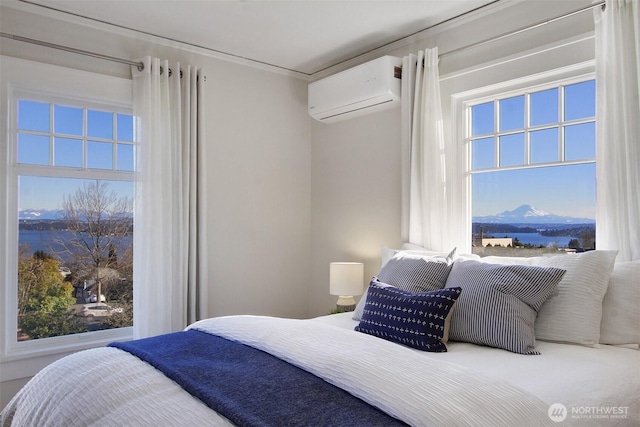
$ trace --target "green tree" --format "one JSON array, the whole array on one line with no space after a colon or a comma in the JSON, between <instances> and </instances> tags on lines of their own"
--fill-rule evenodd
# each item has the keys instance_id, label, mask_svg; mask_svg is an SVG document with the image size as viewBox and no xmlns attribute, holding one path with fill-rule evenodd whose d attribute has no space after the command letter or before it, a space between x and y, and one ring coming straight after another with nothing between
<instances>
[{"instance_id":1,"label":"green tree","mask_svg":"<svg viewBox=\"0 0 640 427\"><path fill-rule=\"evenodd\" d=\"M75 300L72 296L72 286L69 282L65 282L59 271L59 263L44 252L38 251L31 257L27 257L22 250L18 265L18 303L19 329L31 338L42 338L86 331L86 329L73 314L72 309Z\"/></svg>"}]
</instances>

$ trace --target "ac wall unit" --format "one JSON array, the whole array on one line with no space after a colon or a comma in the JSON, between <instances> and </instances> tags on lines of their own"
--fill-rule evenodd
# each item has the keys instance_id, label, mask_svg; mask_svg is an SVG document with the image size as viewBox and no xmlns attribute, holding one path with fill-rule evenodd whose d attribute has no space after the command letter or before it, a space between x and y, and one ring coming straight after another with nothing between
<instances>
[{"instance_id":1,"label":"ac wall unit","mask_svg":"<svg viewBox=\"0 0 640 427\"><path fill-rule=\"evenodd\" d=\"M309 84L308 89L308 110L311 117L322 122L330 123L375 112L392 108L399 105L401 88L401 58L389 56L379 58Z\"/></svg>"}]
</instances>

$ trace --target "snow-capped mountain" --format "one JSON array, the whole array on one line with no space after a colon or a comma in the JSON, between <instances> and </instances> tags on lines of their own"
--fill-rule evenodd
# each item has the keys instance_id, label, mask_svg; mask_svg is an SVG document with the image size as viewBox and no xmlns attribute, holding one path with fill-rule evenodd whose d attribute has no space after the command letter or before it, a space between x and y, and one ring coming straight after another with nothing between
<instances>
[{"instance_id":1,"label":"snow-capped mountain","mask_svg":"<svg viewBox=\"0 0 640 427\"><path fill-rule=\"evenodd\" d=\"M62 210L31 209L25 209L18 212L18 220L35 220L37 219L42 220L55 220L63 218L64 211Z\"/></svg>"},{"instance_id":2,"label":"snow-capped mountain","mask_svg":"<svg viewBox=\"0 0 640 427\"><path fill-rule=\"evenodd\" d=\"M508 210L495 215L485 216L473 216L473 222L478 223L492 223L515 224L584 224L595 223L595 219L573 217L557 215L543 211L529 205L525 204L513 210Z\"/></svg>"},{"instance_id":3,"label":"snow-capped mountain","mask_svg":"<svg viewBox=\"0 0 640 427\"><path fill-rule=\"evenodd\" d=\"M35 209L23 209L18 212L18 220L59 220L64 219L65 214L65 210L57 210ZM134 213L130 212L124 214L125 217L132 217ZM109 216L105 214L105 219ZM122 215L117 215L121 217Z\"/></svg>"}]
</instances>

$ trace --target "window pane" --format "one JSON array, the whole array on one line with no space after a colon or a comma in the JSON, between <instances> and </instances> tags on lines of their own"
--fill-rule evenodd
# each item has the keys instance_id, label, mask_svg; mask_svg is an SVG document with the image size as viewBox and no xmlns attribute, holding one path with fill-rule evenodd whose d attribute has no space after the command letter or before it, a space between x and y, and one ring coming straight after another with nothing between
<instances>
[{"instance_id":1,"label":"window pane","mask_svg":"<svg viewBox=\"0 0 640 427\"><path fill-rule=\"evenodd\" d=\"M18 136L18 163L24 164L49 165L50 161L50 141L48 136L44 136L20 133Z\"/></svg>"},{"instance_id":2,"label":"window pane","mask_svg":"<svg viewBox=\"0 0 640 427\"><path fill-rule=\"evenodd\" d=\"M500 131L505 131L519 129L524 129L524 96L519 96L502 100L499 102L500 116Z\"/></svg>"},{"instance_id":3,"label":"window pane","mask_svg":"<svg viewBox=\"0 0 640 427\"><path fill-rule=\"evenodd\" d=\"M558 144L559 140L558 133L558 128L554 128L531 132L530 137L530 162L533 164L559 161L559 148Z\"/></svg>"},{"instance_id":4,"label":"window pane","mask_svg":"<svg viewBox=\"0 0 640 427\"><path fill-rule=\"evenodd\" d=\"M595 81L590 81L564 86L560 83L554 88L533 92L521 91L522 95L502 99L496 94L498 129L483 135L481 139L468 138L472 151L471 167L473 231L472 241L473 253L482 255L531 256L546 254L560 254L581 249L595 249ZM487 168L495 155L498 164ZM490 143L497 138L497 149ZM581 160L584 164L566 164ZM479 127L477 123L471 121L470 126Z\"/></svg>"},{"instance_id":5,"label":"window pane","mask_svg":"<svg viewBox=\"0 0 640 427\"><path fill-rule=\"evenodd\" d=\"M18 174L18 183L11 191L18 200L18 242L8 242L7 250L17 257L17 274L12 284L14 290L11 302L18 309L16 339L24 341L128 326L132 326L132 281L133 183L130 174L114 173L115 181L96 180L104 174L95 170L114 170L116 147L121 170L132 171L134 167L133 122L131 115L117 114L105 106L106 112L67 105L74 101L63 101L58 104L17 99L14 105L16 109L15 122L9 126L15 132L9 140L16 144L12 170ZM86 305L100 300L112 308L99 312ZM117 129L123 141L131 142L118 144L113 137ZM24 172L41 176L25 176Z\"/></svg>"},{"instance_id":6,"label":"window pane","mask_svg":"<svg viewBox=\"0 0 640 427\"><path fill-rule=\"evenodd\" d=\"M29 176L19 176L19 210L18 309L18 339L22 341L128 326L132 325L133 254L132 235L133 227L132 206L133 182L105 181ZM108 312L96 313L94 318L88 316L90 302L98 299L100 294L111 308ZM109 221L100 220L94 218L109 218ZM98 210L99 216L91 215ZM99 273L100 282L95 281Z\"/></svg>"},{"instance_id":7,"label":"window pane","mask_svg":"<svg viewBox=\"0 0 640 427\"><path fill-rule=\"evenodd\" d=\"M133 142L133 116L126 114L117 114L117 139L120 141L124 141Z\"/></svg>"},{"instance_id":8,"label":"window pane","mask_svg":"<svg viewBox=\"0 0 640 427\"><path fill-rule=\"evenodd\" d=\"M97 138L113 139L113 113L93 110L87 110L87 136Z\"/></svg>"},{"instance_id":9,"label":"window pane","mask_svg":"<svg viewBox=\"0 0 640 427\"><path fill-rule=\"evenodd\" d=\"M21 100L18 103L18 129L25 130L48 132L50 131L50 105L51 104L31 101Z\"/></svg>"},{"instance_id":10,"label":"window pane","mask_svg":"<svg viewBox=\"0 0 640 427\"><path fill-rule=\"evenodd\" d=\"M500 151L500 160L499 165L503 167L506 166L523 165L525 161L525 156L524 133L519 133L516 134L499 137Z\"/></svg>"},{"instance_id":11,"label":"window pane","mask_svg":"<svg viewBox=\"0 0 640 427\"><path fill-rule=\"evenodd\" d=\"M134 158L133 151L133 145L125 144L117 144L117 169L124 171L134 171L134 166L133 162Z\"/></svg>"},{"instance_id":12,"label":"window pane","mask_svg":"<svg viewBox=\"0 0 640 427\"><path fill-rule=\"evenodd\" d=\"M595 159L595 123L591 122L582 124L569 126L565 127L565 160L576 160Z\"/></svg>"},{"instance_id":13,"label":"window pane","mask_svg":"<svg viewBox=\"0 0 640 427\"><path fill-rule=\"evenodd\" d=\"M93 169L113 169L113 144L93 141L87 141L87 167Z\"/></svg>"},{"instance_id":14,"label":"window pane","mask_svg":"<svg viewBox=\"0 0 640 427\"><path fill-rule=\"evenodd\" d=\"M487 103L478 105L471 107L472 121L472 136L482 135L494 132L494 102Z\"/></svg>"},{"instance_id":15,"label":"window pane","mask_svg":"<svg viewBox=\"0 0 640 427\"><path fill-rule=\"evenodd\" d=\"M83 124L84 120L83 115L83 109L58 105L54 105L54 132L64 134L82 136L83 134Z\"/></svg>"},{"instance_id":16,"label":"window pane","mask_svg":"<svg viewBox=\"0 0 640 427\"><path fill-rule=\"evenodd\" d=\"M595 80L585 82L571 85L565 87L565 109L564 113L566 121L586 118L595 117Z\"/></svg>"},{"instance_id":17,"label":"window pane","mask_svg":"<svg viewBox=\"0 0 640 427\"><path fill-rule=\"evenodd\" d=\"M495 166L495 147L494 138L476 139L472 141L472 169L474 170L492 168Z\"/></svg>"},{"instance_id":18,"label":"window pane","mask_svg":"<svg viewBox=\"0 0 640 427\"><path fill-rule=\"evenodd\" d=\"M558 114L558 88L547 90L530 94L530 126L537 126L557 123L559 119Z\"/></svg>"},{"instance_id":19,"label":"window pane","mask_svg":"<svg viewBox=\"0 0 640 427\"><path fill-rule=\"evenodd\" d=\"M57 166L78 167L79 168L83 166L83 144L82 140L63 138L55 138L54 143L54 165Z\"/></svg>"},{"instance_id":20,"label":"window pane","mask_svg":"<svg viewBox=\"0 0 640 427\"><path fill-rule=\"evenodd\" d=\"M590 164L555 166L490 172L472 175L473 252L482 255L503 255L526 256L540 255L544 253L558 253L557 248L578 247L591 250L595 244L595 164ZM511 251L506 245L504 239L511 239L511 245L520 247ZM481 243L481 236L486 240Z\"/></svg>"}]
</instances>

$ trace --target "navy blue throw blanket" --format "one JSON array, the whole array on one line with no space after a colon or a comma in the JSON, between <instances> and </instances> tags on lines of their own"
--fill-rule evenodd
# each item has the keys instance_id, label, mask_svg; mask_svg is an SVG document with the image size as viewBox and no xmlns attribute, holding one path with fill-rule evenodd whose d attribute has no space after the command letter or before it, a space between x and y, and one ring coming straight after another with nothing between
<instances>
[{"instance_id":1,"label":"navy blue throw blanket","mask_svg":"<svg viewBox=\"0 0 640 427\"><path fill-rule=\"evenodd\" d=\"M258 349L197 330L189 330L128 342L116 342L109 345L129 352L161 371L211 408L239 426L389 426L405 424L339 388L306 371Z\"/></svg>"}]
</instances>

